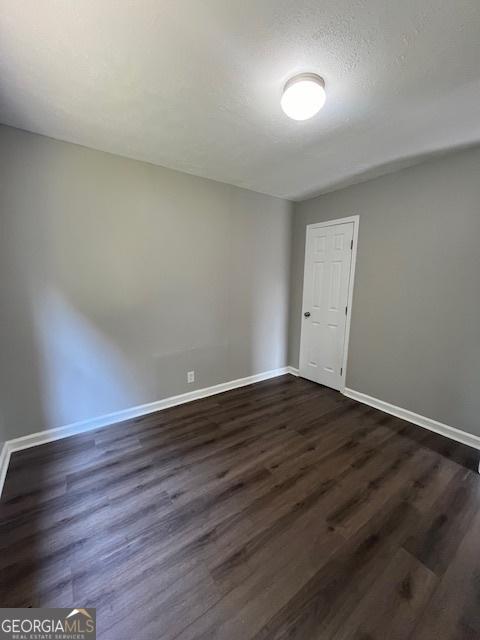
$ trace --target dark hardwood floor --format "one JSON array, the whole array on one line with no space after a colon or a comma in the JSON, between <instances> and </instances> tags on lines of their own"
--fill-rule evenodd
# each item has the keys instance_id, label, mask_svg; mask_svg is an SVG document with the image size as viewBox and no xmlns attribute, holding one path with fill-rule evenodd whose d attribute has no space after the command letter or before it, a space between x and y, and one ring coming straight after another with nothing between
<instances>
[{"instance_id":1,"label":"dark hardwood floor","mask_svg":"<svg viewBox=\"0 0 480 640\"><path fill-rule=\"evenodd\" d=\"M97 607L98 637L104 640L282 640L286 639L383 640L393 639L436 640L480 639L480 476L475 472L476 452L299 378L284 376L111 427L13 454L0 507L0 602L3 607L52 606Z\"/></svg>"}]
</instances>

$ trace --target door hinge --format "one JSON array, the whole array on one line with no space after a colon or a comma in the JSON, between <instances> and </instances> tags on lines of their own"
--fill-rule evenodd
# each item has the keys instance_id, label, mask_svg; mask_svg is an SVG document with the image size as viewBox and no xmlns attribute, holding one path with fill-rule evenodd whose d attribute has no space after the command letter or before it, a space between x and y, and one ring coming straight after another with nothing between
<instances>
[{"instance_id":1,"label":"door hinge","mask_svg":"<svg viewBox=\"0 0 480 640\"><path fill-rule=\"evenodd\" d=\"M340 371L340 375L342 376L343 370L343 366Z\"/></svg>"},{"instance_id":2,"label":"door hinge","mask_svg":"<svg viewBox=\"0 0 480 640\"><path fill-rule=\"evenodd\" d=\"M351 241L351 250L353 250L353 238Z\"/></svg>"},{"instance_id":3,"label":"door hinge","mask_svg":"<svg viewBox=\"0 0 480 640\"><path fill-rule=\"evenodd\" d=\"M347 315L348 307L347 305L345 308L345 315Z\"/></svg>"}]
</instances>

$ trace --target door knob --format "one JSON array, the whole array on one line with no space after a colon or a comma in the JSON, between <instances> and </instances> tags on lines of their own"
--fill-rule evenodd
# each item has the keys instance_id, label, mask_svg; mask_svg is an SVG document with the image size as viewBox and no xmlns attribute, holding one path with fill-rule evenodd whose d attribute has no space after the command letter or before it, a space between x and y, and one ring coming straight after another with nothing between
<instances>
[{"instance_id":1,"label":"door knob","mask_svg":"<svg viewBox=\"0 0 480 640\"><path fill-rule=\"evenodd\" d=\"M304 317L306 317L306 318L310 317L311 313L308 311L304 313Z\"/></svg>"}]
</instances>

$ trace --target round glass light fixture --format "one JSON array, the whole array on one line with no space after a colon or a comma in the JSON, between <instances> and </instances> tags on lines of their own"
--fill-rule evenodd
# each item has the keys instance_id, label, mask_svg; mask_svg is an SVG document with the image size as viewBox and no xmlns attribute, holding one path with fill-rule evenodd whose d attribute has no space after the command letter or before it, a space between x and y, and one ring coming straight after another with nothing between
<instances>
[{"instance_id":1,"label":"round glass light fixture","mask_svg":"<svg viewBox=\"0 0 480 640\"><path fill-rule=\"evenodd\" d=\"M291 118L299 121L308 119L312 117L324 106L326 98L325 85L323 78L313 73L305 73L292 77L285 85L281 101L281 106L286 115Z\"/></svg>"}]
</instances>

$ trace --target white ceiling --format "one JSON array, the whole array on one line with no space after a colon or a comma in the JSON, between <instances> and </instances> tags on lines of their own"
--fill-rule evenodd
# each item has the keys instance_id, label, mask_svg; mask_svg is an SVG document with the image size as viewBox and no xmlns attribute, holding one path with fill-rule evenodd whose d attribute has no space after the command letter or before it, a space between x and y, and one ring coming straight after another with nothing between
<instances>
[{"instance_id":1,"label":"white ceiling","mask_svg":"<svg viewBox=\"0 0 480 640\"><path fill-rule=\"evenodd\" d=\"M408 164L433 152L480 141L480 0L0 0L0 121L24 129L279 196L299 199ZM291 75L305 71L317 72L326 79L327 105L312 121L291 122L280 110L279 101L283 84Z\"/></svg>"}]
</instances>

